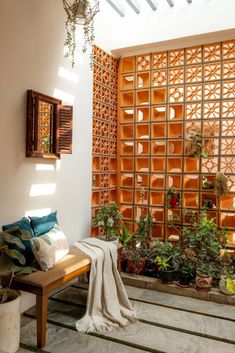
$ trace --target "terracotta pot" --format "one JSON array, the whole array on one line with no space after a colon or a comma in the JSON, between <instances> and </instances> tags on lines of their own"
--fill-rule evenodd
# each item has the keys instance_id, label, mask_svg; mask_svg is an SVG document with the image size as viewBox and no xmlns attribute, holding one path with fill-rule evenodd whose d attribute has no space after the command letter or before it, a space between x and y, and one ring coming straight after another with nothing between
<instances>
[{"instance_id":1,"label":"terracotta pot","mask_svg":"<svg viewBox=\"0 0 235 353\"><path fill-rule=\"evenodd\" d=\"M212 282L212 278L207 275L201 273L197 273L196 276L196 289L200 291L209 292L211 290Z\"/></svg>"},{"instance_id":2,"label":"terracotta pot","mask_svg":"<svg viewBox=\"0 0 235 353\"><path fill-rule=\"evenodd\" d=\"M130 273L138 275L143 275L145 271L145 263L146 262L142 261L136 263L132 262L129 260L127 260L127 273Z\"/></svg>"}]
</instances>

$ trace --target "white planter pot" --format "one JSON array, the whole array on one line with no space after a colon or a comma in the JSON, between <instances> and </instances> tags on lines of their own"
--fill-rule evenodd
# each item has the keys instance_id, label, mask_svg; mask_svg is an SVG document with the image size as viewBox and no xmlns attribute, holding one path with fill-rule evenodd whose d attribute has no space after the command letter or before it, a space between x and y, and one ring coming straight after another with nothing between
<instances>
[{"instance_id":1,"label":"white planter pot","mask_svg":"<svg viewBox=\"0 0 235 353\"><path fill-rule=\"evenodd\" d=\"M0 304L0 352L7 353L15 353L19 349L20 339L20 320L21 316L20 311L20 303L21 297L20 292L14 291L12 289L12 293L17 294L16 298L6 303Z\"/></svg>"}]
</instances>

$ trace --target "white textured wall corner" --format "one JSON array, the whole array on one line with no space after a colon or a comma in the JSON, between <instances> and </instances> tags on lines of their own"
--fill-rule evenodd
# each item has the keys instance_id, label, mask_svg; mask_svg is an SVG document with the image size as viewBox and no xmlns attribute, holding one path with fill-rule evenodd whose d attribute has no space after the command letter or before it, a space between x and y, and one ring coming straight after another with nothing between
<instances>
[{"instance_id":1,"label":"white textured wall corner","mask_svg":"<svg viewBox=\"0 0 235 353\"><path fill-rule=\"evenodd\" d=\"M65 15L62 0L24 0L18 1L0 0L0 20L1 48L0 69L1 73L0 86L0 171L0 226L5 223L13 221L26 214L44 214L52 210L58 210L58 218L60 224L71 243L89 234L91 211L91 150L92 128L92 75L89 65L89 52L86 56L80 52L77 53L77 62L75 70L71 68L70 60L63 57L65 34ZM25 158L26 112L26 89L32 89L62 99L65 104L74 104L73 155L62 155L60 160L56 162Z\"/></svg>"},{"instance_id":2,"label":"white textured wall corner","mask_svg":"<svg viewBox=\"0 0 235 353\"><path fill-rule=\"evenodd\" d=\"M140 45L148 43L152 43L201 34L235 28L235 0L193 0L190 5L186 0L176 0L174 8L169 6L166 0L157 1L158 6L156 11L152 11L145 0L139 1L141 7L141 11L138 15L127 5L125 1L121 2L125 8L125 16L121 17L107 4L106 0L101 0L101 10L96 19L96 43L104 49L109 51L114 49Z\"/></svg>"}]
</instances>

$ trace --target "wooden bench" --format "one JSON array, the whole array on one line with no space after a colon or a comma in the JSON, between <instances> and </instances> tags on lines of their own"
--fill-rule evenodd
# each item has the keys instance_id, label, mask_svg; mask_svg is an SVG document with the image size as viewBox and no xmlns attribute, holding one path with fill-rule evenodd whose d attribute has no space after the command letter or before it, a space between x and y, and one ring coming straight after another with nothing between
<instances>
[{"instance_id":1,"label":"wooden bench","mask_svg":"<svg viewBox=\"0 0 235 353\"><path fill-rule=\"evenodd\" d=\"M25 291L36 295L36 308L37 330L37 344L38 348L43 348L46 344L46 330L47 316L48 298L53 291L64 284L89 271L91 266L91 258L76 247L71 247L69 254L67 255L51 269L47 272L43 271L39 271L26 275L15 277L12 283L12 288ZM121 250L122 246L118 246L118 269L120 269Z\"/></svg>"}]
</instances>

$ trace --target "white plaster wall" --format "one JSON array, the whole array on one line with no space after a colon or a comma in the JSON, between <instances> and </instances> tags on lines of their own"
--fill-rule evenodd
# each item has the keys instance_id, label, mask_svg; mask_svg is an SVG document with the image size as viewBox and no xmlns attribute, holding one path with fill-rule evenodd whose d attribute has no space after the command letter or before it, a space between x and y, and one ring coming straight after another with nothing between
<instances>
[{"instance_id":1,"label":"white plaster wall","mask_svg":"<svg viewBox=\"0 0 235 353\"><path fill-rule=\"evenodd\" d=\"M64 59L63 52L65 33L64 25L65 17L62 0L0 0L0 7L0 140L0 225L19 219L27 212L37 214L46 213L51 210L58 210L58 220L71 243L89 234L91 210L90 204L91 194L90 188L91 182L91 134L92 84L88 56L78 54L79 63L73 71L69 59ZM61 160L57 162L25 158L26 89L33 89L40 92L63 99L63 103L74 103L73 155L61 155ZM79 82L75 83L58 75L60 67L68 71ZM64 92L69 96L64 100L60 91ZM32 196L36 189L37 196Z\"/></svg>"},{"instance_id":2,"label":"white plaster wall","mask_svg":"<svg viewBox=\"0 0 235 353\"><path fill-rule=\"evenodd\" d=\"M235 0L192 0L192 4L188 4L187 0L174 0L175 6L170 8L166 0L157 0L158 8L154 13L144 0L138 0L141 7L141 13L137 15L128 5L125 0L118 0L126 9L125 17L120 17L106 2L106 0L101 0L101 10L96 19L96 44L106 50L114 49L162 41L194 35L223 30L231 28L235 28Z\"/></svg>"}]
</instances>

